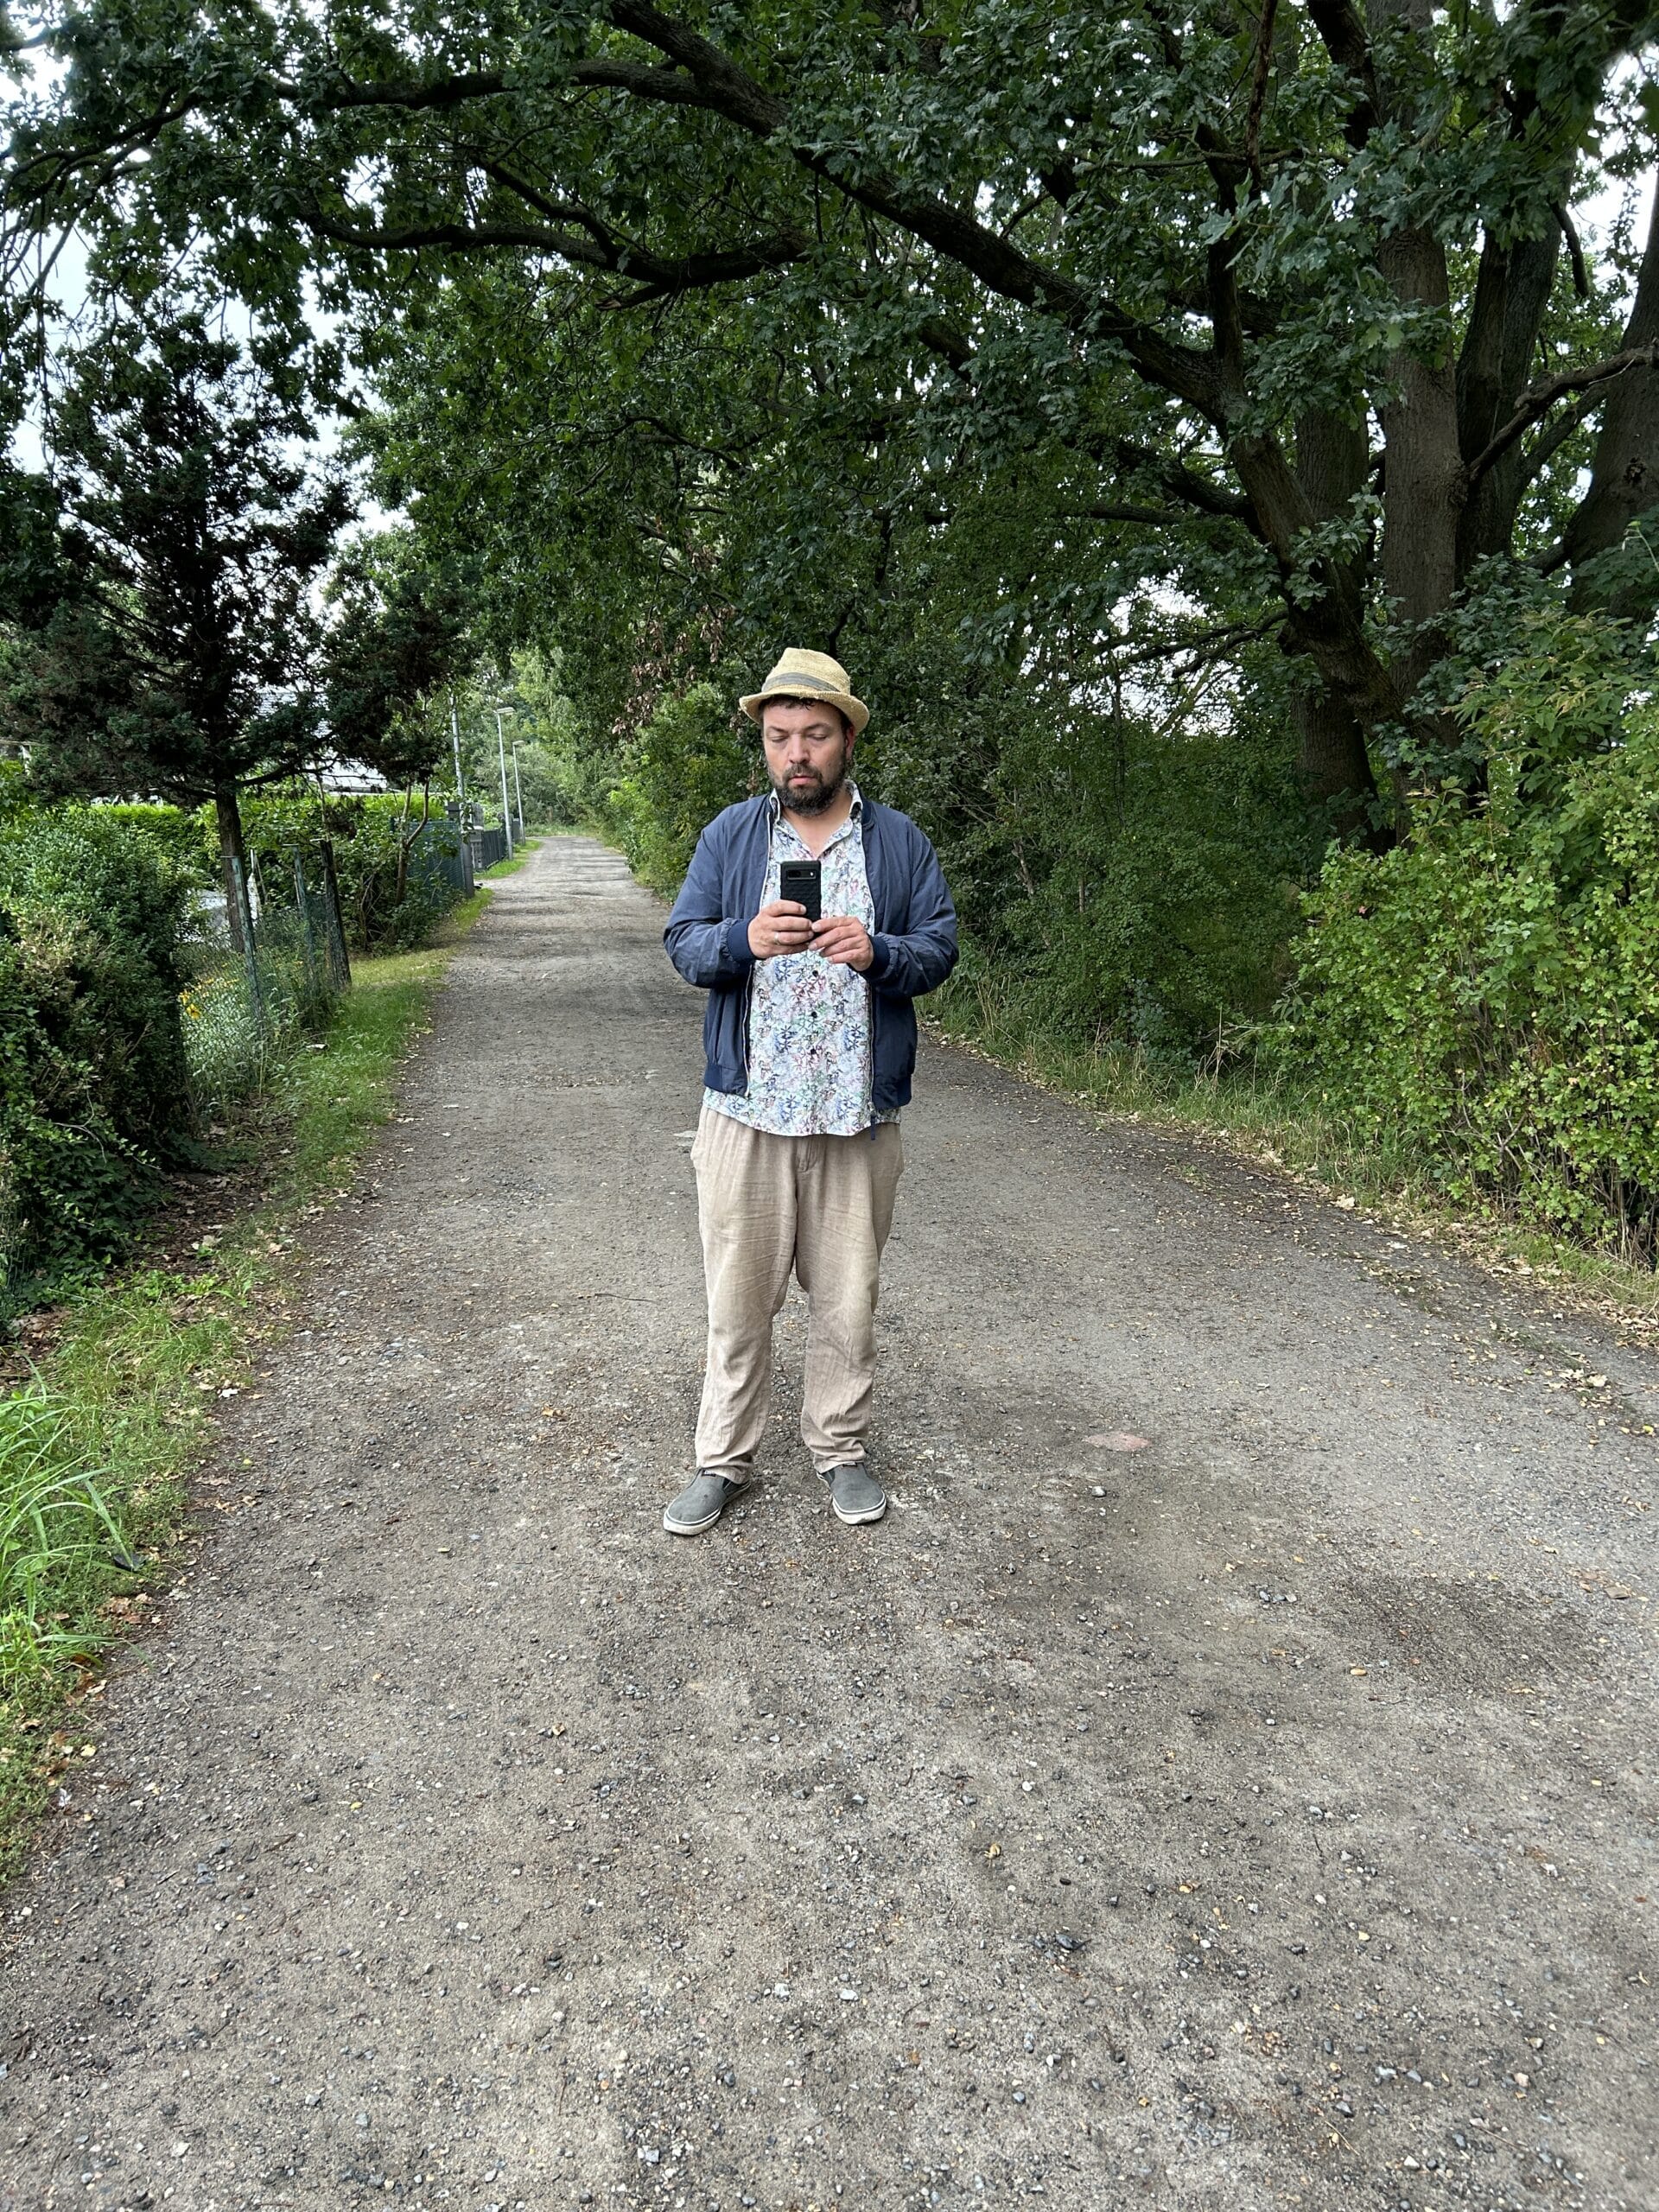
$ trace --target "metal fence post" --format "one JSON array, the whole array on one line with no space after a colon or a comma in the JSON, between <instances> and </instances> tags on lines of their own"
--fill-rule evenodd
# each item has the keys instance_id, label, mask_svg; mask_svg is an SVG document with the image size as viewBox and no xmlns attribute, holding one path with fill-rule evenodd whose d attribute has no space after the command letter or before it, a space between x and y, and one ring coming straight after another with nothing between
<instances>
[{"instance_id":1,"label":"metal fence post","mask_svg":"<svg viewBox=\"0 0 1659 2212\"><path fill-rule=\"evenodd\" d=\"M237 918L242 936L244 961L251 1014L256 1027L263 1036L270 1027L257 965L254 927L245 871L241 861L232 855L228 861Z\"/></svg>"},{"instance_id":2,"label":"metal fence post","mask_svg":"<svg viewBox=\"0 0 1659 2212\"><path fill-rule=\"evenodd\" d=\"M467 800L459 739L458 715L454 692L452 686L449 694L449 703L457 797L463 831L466 825Z\"/></svg>"},{"instance_id":3,"label":"metal fence post","mask_svg":"<svg viewBox=\"0 0 1659 2212\"><path fill-rule=\"evenodd\" d=\"M351 986L351 973L343 926L343 919L334 864L332 841L325 837L320 841L325 912L325 939L327 948L331 981L336 989L344 990Z\"/></svg>"},{"instance_id":4,"label":"metal fence post","mask_svg":"<svg viewBox=\"0 0 1659 2212\"><path fill-rule=\"evenodd\" d=\"M320 994L323 987L320 969L318 949L302 856L296 855L293 862L297 907L302 926L308 986L314 995Z\"/></svg>"},{"instance_id":5,"label":"metal fence post","mask_svg":"<svg viewBox=\"0 0 1659 2212\"><path fill-rule=\"evenodd\" d=\"M511 857L513 850L511 804L509 796L504 730L504 709L498 705L494 709L498 729L498 741L503 820L503 831L505 842L505 857Z\"/></svg>"}]
</instances>

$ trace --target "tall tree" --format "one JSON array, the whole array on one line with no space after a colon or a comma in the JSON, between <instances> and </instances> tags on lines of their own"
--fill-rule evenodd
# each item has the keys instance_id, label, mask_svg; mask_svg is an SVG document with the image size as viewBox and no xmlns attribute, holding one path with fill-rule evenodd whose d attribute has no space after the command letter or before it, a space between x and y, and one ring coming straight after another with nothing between
<instances>
[{"instance_id":1,"label":"tall tree","mask_svg":"<svg viewBox=\"0 0 1659 2212\"><path fill-rule=\"evenodd\" d=\"M304 448L312 432L297 379L282 363L259 362L211 323L206 310L162 292L142 314L110 316L71 358L46 424L47 470L35 478L12 468L0 483L7 510L22 519L0 561L0 615L16 632L0 704L0 734L28 756L31 780L48 793L156 794L190 804L213 802L227 881L244 855L238 793L292 774L316 752L321 728L321 623L314 589L353 509L340 474L315 468Z\"/></svg>"},{"instance_id":2,"label":"tall tree","mask_svg":"<svg viewBox=\"0 0 1659 2212\"><path fill-rule=\"evenodd\" d=\"M1571 213L1584 191L1649 164L1649 108L1626 60L1652 37L1645 0L1525 0L1503 12L1405 0L1219 0L1185 11L1143 0L1109 11L1068 0L879 0L864 10L797 0L746 9L632 0L436 17L416 8L199 10L175 0L124 0L62 17L49 41L67 67L16 109L5 201L18 276L67 224L214 236L226 270L295 303L307 254L341 290L404 299L412 274L467 257L526 263L556 289L571 276L623 317L650 320L703 295L753 305L805 360L880 359L891 407L959 421L984 453L1046 445L1065 459L1066 507L1157 549L1178 574L1191 536L1217 541L1276 607L1280 645L1299 671L1303 775L1311 800L1352 823L1374 810L1377 760L1432 766L1451 746L1440 704L1453 619L1506 563L1639 608L1654 598L1619 548L1659 495L1659 364L1649 267L1627 308L1613 268L1587 266Z\"/></svg>"},{"instance_id":3,"label":"tall tree","mask_svg":"<svg viewBox=\"0 0 1659 2212\"><path fill-rule=\"evenodd\" d=\"M392 785L406 785L429 776L446 748L445 732L421 709L439 690L455 683L479 657L469 633L474 588L460 561L428 561L411 531L393 529L358 543L339 563L329 585L333 610L322 664L328 729L335 750L373 768Z\"/></svg>"},{"instance_id":4,"label":"tall tree","mask_svg":"<svg viewBox=\"0 0 1659 2212\"><path fill-rule=\"evenodd\" d=\"M335 607L325 653L324 678L329 734L336 752L368 766L404 792L396 869L395 903L401 905L407 891L411 853L430 819L430 778L448 749L448 732L437 695L459 680L478 658L468 629L474 594L461 563L427 563L410 531L388 531L353 548L337 569L330 590ZM419 785L423 814L412 817L413 794Z\"/></svg>"}]
</instances>

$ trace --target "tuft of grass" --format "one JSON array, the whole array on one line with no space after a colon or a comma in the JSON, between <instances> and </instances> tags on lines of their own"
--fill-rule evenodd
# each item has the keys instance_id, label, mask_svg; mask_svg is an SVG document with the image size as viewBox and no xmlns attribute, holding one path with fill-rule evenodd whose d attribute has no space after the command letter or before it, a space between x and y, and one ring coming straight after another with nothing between
<instances>
[{"instance_id":1,"label":"tuft of grass","mask_svg":"<svg viewBox=\"0 0 1659 2212\"><path fill-rule=\"evenodd\" d=\"M517 845L511 856L493 865L483 872L482 880L490 881L512 874L527 864L528 859L538 848L543 840L540 836L527 833L525 838Z\"/></svg>"},{"instance_id":2,"label":"tuft of grass","mask_svg":"<svg viewBox=\"0 0 1659 2212\"><path fill-rule=\"evenodd\" d=\"M37 1386L0 1402L0 1460L8 1469L8 1485L0 1498L0 1680L73 1663L108 1639L90 1607L76 1593L136 1567L100 1484L100 1472L85 1465L82 1448L64 1409Z\"/></svg>"},{"instance_id":3,"label":"tuft of grass","mask_svg":"<svg viewBox=\"0 0 1659 2212\"><path fill-rule=\"evenodd\" d=\"M213 1407L246 1384L257 1353L283 1332L298 1217L342 1192L378 1128L391 1116L397 1070L461 934L488 901L481 891L449 917L437 943L422 950L353 962L353 982L321 1037L302 1041L274 1073L260 1134L272 1168L263 1200L217 1243L205 1238L187 1268L136 1268L83 1291L66 1311L61 1335L26 1388L0 1399L0 1880L16 1869L48 1802L74 1803L79 1774L94 1770L99 1656L128 1628L151 1618L181 1559L188 1526L187 1481L211 1443Z\"/></svg>"},{"instance_id":4,"label":"tuft of grass","mask_svg":"<svg viewBox=\"0 0 1659 2212\"><path fill-rule=\"evenodd\" d=\"M1214 1071L1200 1071L1132 1046L1092 1041L1058 1030L1022 995L983 976L963 987L951 986L930 1005L928 1026L936 1034L981 1055L1045 1089L1113 1116L1164 1128L1230 1150L1335 1200L1371 1211L1421 1237L1450 1242L1474 1263L1512 1278L1535 1278L1553 1294L1592 1307L1620 1325L1649 1334L1659 1328L1659 1282L1652 1274L1494 1205L1479 1212L1447 1198L1423 1163L1403 1144L1377 1141L1332 1112L1310 1089L1240 1060Z\"/></svg>"}]
</instances>

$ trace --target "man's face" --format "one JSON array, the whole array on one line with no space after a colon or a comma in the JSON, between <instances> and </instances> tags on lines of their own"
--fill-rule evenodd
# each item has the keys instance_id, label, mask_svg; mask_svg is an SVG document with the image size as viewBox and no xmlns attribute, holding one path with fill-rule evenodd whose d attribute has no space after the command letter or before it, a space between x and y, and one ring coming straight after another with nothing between
<instances>
[{"instance_id":1,"label":"man's face","mask_svg":"<svg viewBox=\"0 0 1659 2212\"><path fill-rule=\"evenodd\" d=\"M833 804L845 779L853 756L854 739L836 709L814 704L769 703L763 709L762 742L769 778L782 805L792 812L809 816L822 813Z\"/></svg>"}]
</instances>

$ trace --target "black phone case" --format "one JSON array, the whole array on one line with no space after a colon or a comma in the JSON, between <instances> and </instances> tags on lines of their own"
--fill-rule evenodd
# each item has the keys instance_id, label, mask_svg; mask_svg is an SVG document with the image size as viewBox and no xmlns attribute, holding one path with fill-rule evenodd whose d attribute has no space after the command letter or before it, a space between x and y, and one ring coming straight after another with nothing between
<instances>
[{"instance_id":1,"label":"black phone case","mask_svg":"<svg viewBox=\"0 0 1659 2212\"><path fill-rule=\"evenodd\" d=\"M822 861L780 861L779 897L802 904L809 919L815 922L822 918Z\"/></svg>"}]
</instances>

